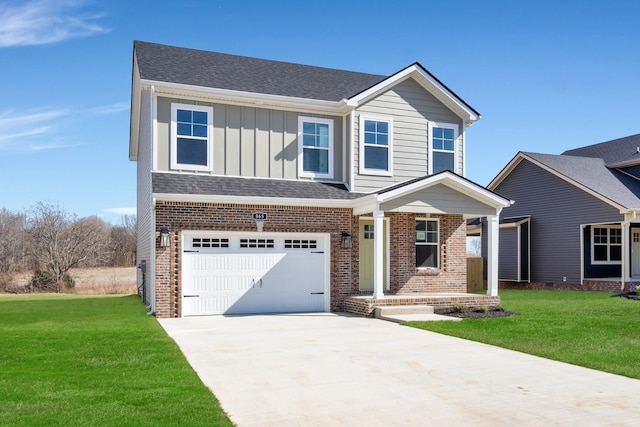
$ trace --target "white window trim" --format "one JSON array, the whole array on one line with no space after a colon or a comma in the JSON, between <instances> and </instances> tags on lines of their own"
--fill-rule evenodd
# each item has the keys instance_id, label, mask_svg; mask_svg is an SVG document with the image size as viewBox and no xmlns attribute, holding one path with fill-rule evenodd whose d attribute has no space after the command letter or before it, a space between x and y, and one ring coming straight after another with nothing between
<instances>
[{"instance_id":1,"label":"white window trim","mask_svg":"<svg viewBox=\"0 0 640 427\"><path fill-rule=\"evenodd\" d=\"M597 228L603 228L608 229L607 234L607 256L610 260L610 250L611 246L620 246L621 250L621 256L624 257L623 248L623 242L620 244L613 244L613 245L609 242L610 236L610 229L616 229L621 230L621 240L622 238L622 230L620 225L592 225L590 232L591 236L591 265L621 265L623 260L617 261L610 261L612 260L605 261L595 260L594 257L595 236L594 229ZM597 244L603 246L605 244Z\"/></svg>"},{"instance_id":2,"label":"white window trim","mask_svg":"<svg viewBox=\"0 0 640 427\"><path fill-rule=\"evenodd\" d=\"M359 151L358 155L359 159L359 174L362 175L385 176L393 176L393 118L386 116L381 116L360 114L359 119ZM379 121L387 122L389 126L389 143L387 147L388 151L388 170L372 169L365 168L364 131L364 120Z\"/></svg>"},{"instance_id":3,"label":"white window trim","mask_svg":"<svg viewBox=\"0 0 640 427\"><path fill-rule=\"evenodd\" d=\"M418 217L420 218L415 218L415 221L432 221L437 223L437 241L435 245L437 248L437 267L418 267L416 264L415 268L418 270L436 270L440 269L440 222L439 218L422 218ZM420 242L414 241L415 246L434 246L434 243ZM415 258L414 263L415 265Z\"/></svg>"},{"instance_id":4,"label":"white window trim","mask_svg":"<svg viewBox=\"0 0 640 427\"><path fill-rule=\"evenodd\" d=\"M298 119L298 177L324 178L331 179L334 177L334 120L330 119L304 116L299 116ZM327 124L329 131L328 163L328 173L320 173L304 171L304 156L303 133L303 123L305 122Z\"/></svg>"},{"instance_id":5,"label":"white window trim","mask_svg":"<svg viewBox=\"0 0 640 427\"><path fill-rule=\"evenodd\" d=\"M428 149L428 173L429 175L433 174L433 155L434 151L439 152L450 152L447 150L433 150L433 128L446 128L454 130L454 148L453 155L454 173L461 174L458 159L458 150L459 126L453 123L439 122L429 122Z\"/></svg>"},{"instance_id":6,"label":"white window trim","mask_svg":"<svg viewBox=\"0 0 640 427\"><path fill-rule=\"evenodd\" d=\"M170 150L171 168L177 170L204 171L212 172L213 168L213 107L190 104L171 103L171 133ZM177 162L177 109L205 112L207 113L207 165L203 166L199 165L183 164Z\"/></svg>"}]
</instances>

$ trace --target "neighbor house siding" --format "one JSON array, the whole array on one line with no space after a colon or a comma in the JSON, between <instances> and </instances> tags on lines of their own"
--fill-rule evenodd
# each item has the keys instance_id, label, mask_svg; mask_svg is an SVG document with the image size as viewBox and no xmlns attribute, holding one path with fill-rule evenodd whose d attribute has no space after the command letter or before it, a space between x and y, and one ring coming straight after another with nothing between
<instances>
[{"instance_id":1,"label":"neighbor house siding","mask_svg":"<svg viewBox=\"0 0 640 427\"><path fill-rule=\"evenodd\" d=\"M456 167L461 174L463 170L463 140L462 135L463 129L461 121L456 115L411 78L399 83L389 90L358 108L355 115L353 134L354 138L354 152L353 165L355 177L355 191L371 191L413 178L423 176L428 173L428 142L429 122L449 123L458 125L458 137L456 143ZM359 174L359 118L360 114L387 117L393 119L393 176L389 177L365 175Z\"/></svg>"},{"instance_id":2,"label":"neighbor house siding","mask_svg":"<svg viewBox=\"0 0 640 427\"><path fill-rule=\"evenodd\" d=\"M499 253L499 271L498 276L500 280L512 280L516 281L519 279L518 274L518 254L517 250L518 244L518 228L513 227L509 228L501 228L499 231L500 240Z\"/></svg>"},{"instance_id":3,"label":"neighbor house siding","mask_svg":"<svg viewBox=\"0 0 640 427\"><path fill-rule=\"evenodd\" d=\"M592 195L578 188L561 178L535 165L524 159L493 191L516 202L512 206L503 210L501 217L509 217L531 215L531 282L562 283L565 276L567 283L580 283L581 276L580 243L581 224L605 222L621 222L622 216L618 210ZM506 244L504 250L516 251L516 247L508 248L508 243L501 240L500 245Z\"/></svg>"},{"instance_id":4,"label":"neighbor house siding","mask_svg":"<svg viewBox=\"0 0 640 427\"><path fill-rule=\"evenodd\" d=\"M333 120L333 163L334 177L331 181L343 181L343 118L339 116L320 115L225 104L196 102L186 100L158 97L157 171L170 171L170 135L171 103L177 103L213 106L213 155L213 169L211 174L235 176L292 179L298 179L298 116L327 118Z\"/></svg>"},{"instance_id":5,"label":"neighbor house siding","mask_svg":"<svg viewBox=\"0 0 640 427\"><path fill-rule=\"evenodd\" d=\"M153 155L151 142L153 133L152 108L152 97L149 91L141 92L141 100L138 153L137 158L137 228L136 232L137 246L136 256L138 265L143 259L146 263L146 302L148 305L152 301L154 266L151 243L152 239L153 222L151 172ZM142 283L141 270L138 270L138 284Z\"/></svg>"}]
</instances>

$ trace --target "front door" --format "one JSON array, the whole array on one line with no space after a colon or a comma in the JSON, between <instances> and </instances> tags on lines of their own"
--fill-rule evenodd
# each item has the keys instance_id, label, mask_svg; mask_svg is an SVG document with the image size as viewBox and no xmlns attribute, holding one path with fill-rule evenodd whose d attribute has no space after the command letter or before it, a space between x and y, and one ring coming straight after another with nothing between
<instances>
[{"instance_id":1,"label":"front door","mask_svg":"<svg viewBox=\"0 0 640 427\"><path fill-rule=\"evenodd\" d=\"M632 233L631 256L632 259L631 264L631 273L632 277L640 277L640 231L635 231L635 229L632 229Z\"/></svg>"},{"instance_id":2,"label":"front door","mask_svg":"<svg viewBox=\"0 0 640 427\"><path fill-rule=\"evenodd\" d=\"M374 221L367 219L361 219L359 227L359 250L360 272L360 290L373 290L374 280L374 238L376 231L374 228ZM387 270L387 241L386 235L387 225L385 219L383 234L383 277L386 284Z\"/></svg>"}]
</instances>

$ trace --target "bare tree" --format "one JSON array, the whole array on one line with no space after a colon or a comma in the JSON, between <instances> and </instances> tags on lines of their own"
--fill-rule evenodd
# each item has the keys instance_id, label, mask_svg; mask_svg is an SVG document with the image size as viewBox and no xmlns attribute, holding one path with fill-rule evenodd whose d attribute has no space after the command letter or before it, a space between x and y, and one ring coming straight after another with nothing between
<instances>
[{"instance_id":1,"label":"bare tree","mask_svg":"<svg viewBox=\"0 0 640 427\"><path fill-rule=\"evenodd\" d=\"M24 270L26 266L24 260L24 233L26 218L24 214L18 213L14 213L4 208L0 209L0 274L8 274Z\"/></svg>"},{"instance_id":2,"label":"bare tree","mask_svg":"<svg viewBox=\"0 0 640 427\"><path fill-rule=\"evenodd\" d=\"M62 277L72 268L84 263L91 265L100 265L105 256L105 250L109 240L110 226L97 217L90 217L78 219L75 215L71 215L66 212L58 205L47 204L40 202L31 209L28 221L27 233L30 238L30 254L41 268L43 267L53 274L59 292L61 290Z\"/></svg>"},{"instance_id":3,"label":"bare tree","mask_svg":"<svg viewBox=\"0 0 640 427\"><path fill-rule=\"evenodd\" d=\"M472 236L467 238L467 254L471 256L480 256L482 251L482 243L480 237L476 236Z\"/></svg>"},{"instance_id":4,"label":"bare tree","mask_svg":"<svg viewBox=\"0 0 640 427\"><path fill-rule=\"evenodd\" d=\"M111 228L111 236L113 248L112 263L115 266L131 266L135 265L136 239L136 215L127 215L123 216L121 225L116 225Z\"/></svg>"}]
</instances>

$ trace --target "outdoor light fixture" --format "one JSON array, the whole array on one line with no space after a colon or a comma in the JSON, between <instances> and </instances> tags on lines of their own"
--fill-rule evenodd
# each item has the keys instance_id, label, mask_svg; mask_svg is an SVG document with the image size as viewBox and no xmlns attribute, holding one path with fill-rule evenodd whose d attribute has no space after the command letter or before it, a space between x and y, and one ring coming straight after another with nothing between
<instances>
[{"instance_id":1,"label":"outdoor light fixture","mask_svg":"<svg viewBox=\"0 0 640 427\"><path fill-rule=\"evenodd\" d=\"M349 233L345 232L341 232L341 244L343 249L351 249L352 247L352 237Z\"/></svg>"},{"instance_id":2,"label":"outdoor light fixture","mask_svg":"<svg viewBox=\"0 0 640 427\"><path fill-rule=\"evenodd\" d=\"M160 247L169 247L170 245L170 232L168 228L166 227L162 227L160 231Z\"/></svg>"}]
</instances>

